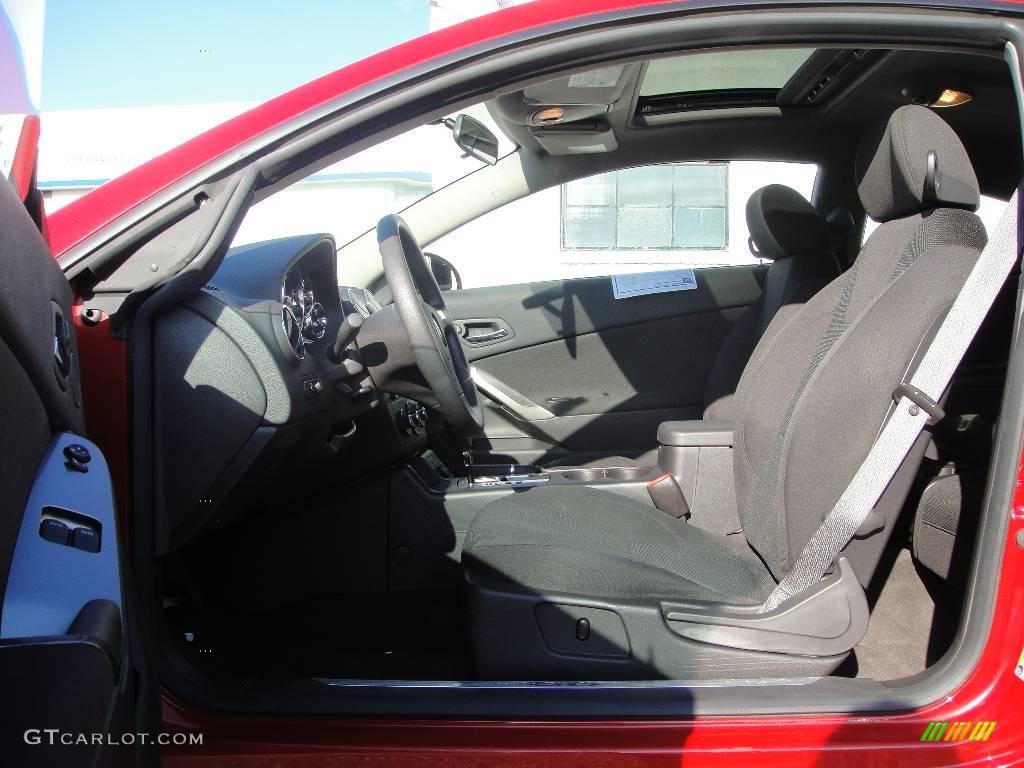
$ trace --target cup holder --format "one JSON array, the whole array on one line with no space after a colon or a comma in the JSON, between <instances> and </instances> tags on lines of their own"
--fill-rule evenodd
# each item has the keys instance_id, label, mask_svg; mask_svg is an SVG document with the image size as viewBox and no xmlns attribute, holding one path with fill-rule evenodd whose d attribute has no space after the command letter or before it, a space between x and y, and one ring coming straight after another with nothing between
<instances>
[{"instance_id":1,"label":"cup holder","mask_svg":"<svg viewBox=\"0 0 1024 768\"><path fill-rule=\"evenodd\" d=\"M623 482L644 479L650 474L650 468L642 467L629 467L627 468L589 468L566 471L562 473L562 479L573 482L596 482L600 481Z\"/></svg>"},{"instance_id":2,"label":"cup holder","mask_svg":"<svg viewBox=\"0 0 1024 768\"><path fill-rule=\"evenodd\" d=\"M565 480L576 482L589 482L602 480L605 476L605 470L601 469L578 469L561 473Z\"/></svg>"},{"instance_id":3,"label":"cup holder","mask_svg":"<svg viewBox=\"0 0 1024 768\"><path fill-rule=\"evenodd\" d=\"M610 468L605 470L605 476L608 480L617 481L627 481L638 480L647 477L650 471L648 468L638 467L632 467L628 468Z\"/></svg>"}]
</instances>

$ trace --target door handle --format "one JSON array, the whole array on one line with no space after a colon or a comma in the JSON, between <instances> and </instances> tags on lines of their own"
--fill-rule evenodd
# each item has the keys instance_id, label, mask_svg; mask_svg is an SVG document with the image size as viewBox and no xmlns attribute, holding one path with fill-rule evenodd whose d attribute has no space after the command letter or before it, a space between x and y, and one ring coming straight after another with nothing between
<instances>
[{"instance_id":1,"label":"door handle","mask_svg":"<svg viewBox=\"0 0 1024 768\"><path fill-rule=\"evenodd\" d=\"M467 341L470 343L477 344L491 341L495 341L508 336L508 331L503 328L499 328L489 332L475 333L467 336Z\"/></svg>"},{"instance_id":2,"label":"door handle","mask_svg":"<svg viewBox=\"0 0 1024 768\"><path fill-rule=\"evenodd\" d=\"M472 346L494 343L513 336L511 329L501 319L469 319L457 321L458 332L465 344Z\"/></svg>"}]
</instances>

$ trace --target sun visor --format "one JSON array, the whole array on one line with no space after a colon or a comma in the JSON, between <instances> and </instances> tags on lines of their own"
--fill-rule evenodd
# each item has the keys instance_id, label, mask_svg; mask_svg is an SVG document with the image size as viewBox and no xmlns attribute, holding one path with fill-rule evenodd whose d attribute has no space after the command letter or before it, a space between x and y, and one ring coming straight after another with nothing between
<instances>
[{"instance_id":1,"label":"sun visor","mask_svg":"<svg viewBox=\"0 0 1024 768\"><path fill-rule=\"evenodd\" d=\"M616 137L610 126L605 123L593 123L581 124L577 123L551 126L531 129L531 134L547 153L554 156L580 154L590 154L610 152L616 150L618 146Z\"/></svg>"},{"instance_id":2,"label":"sun visor","mask_svg":"<svg viewBox=\"0 0 1024 768\"><path fill-rule=\"evenodd\" d=\"M523 92L524 101L534 104L582 105L602 104L607 105L615 102L621 97L626 85L636 73L637 65L614 65L566 76L527 87Z\"/></svg>"}]
</instances>

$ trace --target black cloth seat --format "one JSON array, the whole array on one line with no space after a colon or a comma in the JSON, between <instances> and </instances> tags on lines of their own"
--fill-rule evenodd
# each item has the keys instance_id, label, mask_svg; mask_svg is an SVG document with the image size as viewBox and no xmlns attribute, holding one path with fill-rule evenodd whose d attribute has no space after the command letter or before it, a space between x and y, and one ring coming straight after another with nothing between
<instances>
[{"instance_id":1,"label":"black cloth seat","mask_svg":"<svg viewBox=\"0 0 1024 768\"><path fill-rule=\"evenodd\" d=\"M606 598L661 598L751 602L765 599L775 582L741 537L719 538L627 497L582 486L570 486L518 493L485 508L475 520L465 542L466 563L478 580L493 588L527 589L542 592L571 592Z\"/></svg>"},{"instance_id":2,"label":"black cloth seat","mask_svg":"<svg viewBox=\"0 0 1024 768\"><path fill-rule=\"evenodd\" d=\"M956 297L986 242L984 227L973 211L979 200L977 181L963 145L942 119L924 107L906 106L895 111L885 126L869 132L858 151L856 177L864 209L881 224L866 243L853 267L788 316L775 317L745 367L735 397L734 486L743 535L716 536L668 517L643 500L610 491L552 485L512 494L485 506L469 528L463 552L473 656L480 671L492 677L720 677L826 673L843 660L745 650L686 639L671 633L661 607L666 599L758 604L789 569L862 463L890 411L893 392ZM920 462L928 435L924 433L875 509L877 525L849 543L844 552L863 586L870 580L909 489L909 481ZM545 605L555 605L565 616L602 624L620 655L612 660L567 652L560 632L536 623L551 620ZM929 189L925 181L932 151L943 183ZM945 201L941 189L953 189L956 199Z\"/></svg>"},{"instance_id":3,"label":"black cloth seat","mask_svg":"<svg viewBox=\"0 0 1024 768\"><path fill-rule=\"evenodd\" d=\"M753 253L771 262L766 274L764 290L755 302L741 315L727 336L716 357L705 385L704 419L729 420L734 418L734 394L745 366L759 341L781 310L791 312L806 302L840 274L840 268L830 246L829 231L824 219L812 205L792 188L776 183L759 189L747 200L745 212ZM591 467L651 466L657 462L657 446L653 444L651 449L635 457L617 456L602 457L579 465ZM553 466L563 466L566 461L551 462Z\"/></svg>"}]
</instances>

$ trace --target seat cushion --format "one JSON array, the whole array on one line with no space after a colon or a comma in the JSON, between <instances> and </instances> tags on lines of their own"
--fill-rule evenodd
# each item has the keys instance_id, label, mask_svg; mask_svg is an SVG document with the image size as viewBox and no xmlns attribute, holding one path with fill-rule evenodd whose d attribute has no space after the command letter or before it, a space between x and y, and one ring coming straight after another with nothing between
<instances>
[{"instance_id":1,"label":"seat cushion","mask_svg":"<svg viewBox=\"0 0 1024 768\"><path fill-rule=\"evenodd\" d=\"M486 506L473 522L466 537L463 558L469 578L480 585L500 590L581 595L598 598L627 598L686 599L756 603L766 598L775 582L741 537L716 537L669 516L650 505L613 492L600 491L583 486L552 486L510 495Z\"/></svg>"}]
</instances>

